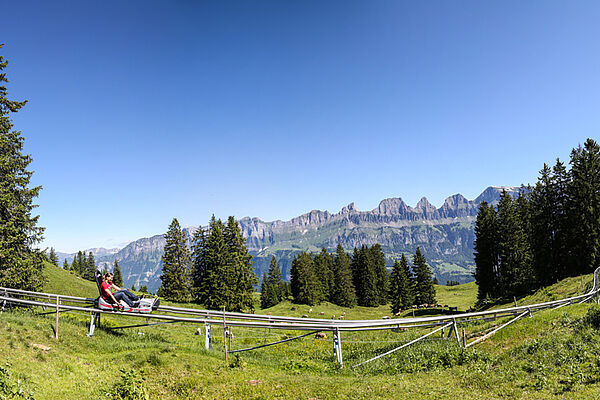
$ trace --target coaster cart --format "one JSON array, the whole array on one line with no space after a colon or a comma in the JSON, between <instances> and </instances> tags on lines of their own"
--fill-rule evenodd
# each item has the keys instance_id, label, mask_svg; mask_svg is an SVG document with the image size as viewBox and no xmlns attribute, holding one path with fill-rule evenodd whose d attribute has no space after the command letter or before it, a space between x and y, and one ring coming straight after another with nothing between
<instances>
[{"instance_id":1,"label":"coaster cart","mask_svg":"<svg viewBox=\"0 0 600 400\"><path fill-rule=\"evenodd\" d=\"M102 272L99 270L95 270L95 278L100 295L94 302L94 306L100 310L109 311L120 311L138 313L150 313L158 308L160 304L159 298L149 299L141 299L138 307L129 307L122 299L119 305L110 303L108 302L102 297L101 284L103 280Z\"/></svg>"}]
</instances>

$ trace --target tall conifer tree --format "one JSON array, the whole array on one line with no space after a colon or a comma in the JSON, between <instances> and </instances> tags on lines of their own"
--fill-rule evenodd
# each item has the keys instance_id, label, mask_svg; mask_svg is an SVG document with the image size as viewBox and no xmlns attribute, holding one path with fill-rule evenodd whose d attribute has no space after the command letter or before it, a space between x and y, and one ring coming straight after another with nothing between
<instances>
[{"instance_id":1,"label":"tall conifer tree","mask_svg":"<svg viewBox=\"0 0 600 400\"><path fill-rule=\"evenodd\" d=\"M348 254L346 253L341 244L338 243L333 268L333 286L331 290L331 301L335 304L344 307L354 307L357 303L356 294L352 276L351 260Z\"/></svg>"},{"instance_id":2,"label":"tall conifer tree","mask_svg":"<svg viewBox=\"0 0 600 400\"><path fill-rule=\"evenodd\" d=\"M322 293L320 289L320 280L315 272L313 259L311 255L305 252L301 252L295 256L292 262L290 283L292 295L296 303L312 305L319 303L322 299Z\"/></svg>"},{"instance_id":3,"label":"tall conifer tree","mask_svg":"<svg viewBox=\"0 0 600 400\"><path fill-rule=\"evenodd\" d=\"M569 190L569 213L571 262L570 275L589 273L598 266L600 259L600 146L593 139L587 139L584 145L572 150L571 155L571 175L572 179Z\"/></svg>"},{"instance_id":4,"label":"tall conifer tree","mask_svg":"<svg viewBox=\"0 0 600 400\"><path fill-rule=\"evenodd\" d=\"M192 296L195 302L202 302L201 288L204 287L204 281L207 277L208 266L206 254L207 252L207 232L201 227L199 227L194 233L192 240Z\"/></svg>"},{"instance_id":5,"label":"tall conifer tree","mask_svg":"<svg viewBox=\"0 0 600 400\"><path fill-rule=\"evenodd\" d=\"M352 261L354 284L356 289L357 301L359 306L375 307L380 304L380 298L379 289L377 286L379 278L375 266L370 249L364 244L359 250L355 249Z\"/></svg>"},{"instance_id":6,"label":"tall conifer tree","mask_svg":"<svg viewBox=\"0 0 600 400\"><path fill-rule=\"evenodd\" d=\"M226 227L225 232L226 241L230 258L229 262L232 275L229 283L232 287L233 291L233 295L231 301L226 305L227 309L232 311L253 310L253 301L254 285L258 285L258 279L253 270L253 264L252 257L248 251L239 224L233 216L229 216Z\"/></svg>"},{"instance_id":7,"label":"tall conifer tree","mask_svg":"<svg viewBox=\"0 0 600 400\"><path fill-rule=\"evenodd\" d=\"M189 301L190 297L191 278L190 265L190 258L189 251L186 244L186 237L177 219L174 218L165 236L166 243L164 247L164 254L162 258L162 274L160 278L162 282L160 289L160 295L169 300L182 302Z\"/></svg>"},{"instance_id":8,"label":"tall conifer tree","mask_svg":"<svg viewBox=\"0 0 600 400\"><path fill-rule=\"evenodd\" d=\"M427 263L425 258L422 254L418 246L413 260L415 277L415 300L417 304L431 304L435 303L435 289L433 283L433 275L431 270Z\"/></svg>"},{"instance_id":9,"label":"tall conifer tree","mask_svg":"<svg viewBox=\"0 0 600 400\"><path fill-rule=\"evenodd\" d=\"M386 268L385 256L380 244L374 244L369 250L370 254L370 258L376 279L375 285L377 300L380 306L388 303L389 285L389 274Z\"/></svg>"},{"instance_id":10,"label":"tall conifer tree","mask_svg":"<svg viewBox=\"0 0 600 400\"><path fill-rule=\"evenodd\" d=\"M230 260L229 249L224 232L225 227L220 219L218 219L213 215L209 223L209 229L205 241L205 248L203 257L205 257L206 269L199 290L200 302L210 309L220 309L224 307L228 308L228 303L233 297L233 288L231 284L232 277L234 274Z\"/></svg>"},{"instance_id":11,"label":"tall conifer tree","mask_svg":"<svg viewBox=\"0 0 600 400\"><path fill-rule=\"evenodd\" d=\"M53 247L51 247L50 250L48 258L49 258L50 263L56 266L59 266L58 259L58 257Z\"/></svg>"},{"instance_id":12,"label":"tall conifer tree","mask_svg":"<svg viewBox=\"0 0 600 400\"><path fill-rule=\"evenodd\" d=\"M333 269L334 259L333 255L327 252L326 248L323 247L320 253L314 256L313 259L315 271L319 280L319 289L321 293L320 297L326 300L330 300L330 296L333 285Z\"/></svg>"},{"instance_id":13,"label":"tall conifer tree","mask_svg":"<svg viewBox=\"0 0 600 400\"><path fill-rule=\"evenodd\" d=\"M35 291L41 288L44 280L42 275L43 261L43 256L42 252L32 247L42 240L43 228L37 226L39 216L32 216L33 209L37 206L32 201L38 196L41 186L30 188L30 182L33 172L27 169L33 159L28 155L23 155L23 149L24 139L19 131L14 130L9 114L18 112L27 102L12 101L7 98L8 92L4 83L8 82L6 75L3 71L9 63L0 55L0 286L16 288Z\"/></svg>"},{"instance_id":14,"label":"tall conifer tree","mask_svg":"<svg viewBox=\"0 0 600 400\"><path fill-rule=\"evenodd\" d=\"M408 262L403 253L400 260L401 261L396 260L392 270L390 282L390 287L391 309L393 313L397 313L399 310L408 308L414 303L413 284L411 278L406 274L409 269Z\"/></svg>"},{"instance_id":15,"label":"tall conifer tree","mask_svg":"<svg viewBox=\"0 0 600 400\"><path fill-rule=\"evenodd\" d=\"M509 194L503 191L498 206L498 235L500 268L499 267L500 294L504 297L520 296L525 294L532 289L532 281L534 277L527 225L527 200L521 192L518 199L514 200Z\"/></svg>"},{"instance_id":16,"label":"tall conifer tree","mask_svg":"<svg viewBox=\"0 0 600 400\"><path fill-rule=\"evenodd\" d=\"M265 272L261 289L261 308L266 308L274 306L284 300L286 295L286 289L281 274L280 268L276 259L274 256L272 256L269 268L268 276Z\"/></svg>"},{"instance_id":17,"label":"tall conifer tree","mask_svg":"<svg viewBox=\"0 0 600 400\"><path fill-rule=\"evenodd\" d=\"M545 162L537 182L531 193L531 245L533 260L533 268L536 274L536 279L539 284L543 286L554 282L559 276L554 258L555 234L556 225L555 216L556 203L555 198L556 193L554 179L552 171Z\"/></svg>"},{"instance_id":18,"label":"tall conifer tree","mask_svg":"<svg viewBox=\"0 0 600 400\"><path fill-rule=\"evenodd\" d=\"M122 274L120 266L117 260L115 259L113 267L113 281L117 286L122 287L124 286Z\"/></svg>"},{"instance_id":19,"label":"tall conifer tree","mask_svg":"<svg viewBox=\"0 0 600 400\"><path fill-rule=\"evenodd\" d=\"M95 279L95 275L96 265L94 256L92 252L90 251L86 260L86 267L83 274L83 278L89 280L94 281Z\"/></svg>"},{"instance_id":20,"label":"tall conifer tree","mask_svg":"<svg viewBox=\"0 0 600 400\"><path fill-rule=\"evenodd\" d=\"M485 201L480 204L475 226L475 235L474 252L476 270L475 271L475 277L478 287L478 300L482 301L489 297L493 298L497 296L499 259L498 240L498 229L496 216L496 212L493 206L489 206Z\"/></svg>"}]
</instances>

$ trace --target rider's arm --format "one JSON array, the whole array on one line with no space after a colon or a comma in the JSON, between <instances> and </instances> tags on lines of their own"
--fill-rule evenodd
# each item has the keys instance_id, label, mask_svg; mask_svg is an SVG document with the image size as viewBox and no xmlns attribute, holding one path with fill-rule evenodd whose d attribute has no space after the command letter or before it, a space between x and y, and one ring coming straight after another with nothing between
<instances>
[{"instance_id":1,"label":"rider's arm","mask_svg":"<svg viewBox=\"0 0 600 400\"><path fill-rule=\"evenodd\" d=\"M114 302L115 304L119 305L119 303L115 298L112 293L109 289L106 288L104 289L105 291L108 295Z\"/></svg>"}]
</instances>

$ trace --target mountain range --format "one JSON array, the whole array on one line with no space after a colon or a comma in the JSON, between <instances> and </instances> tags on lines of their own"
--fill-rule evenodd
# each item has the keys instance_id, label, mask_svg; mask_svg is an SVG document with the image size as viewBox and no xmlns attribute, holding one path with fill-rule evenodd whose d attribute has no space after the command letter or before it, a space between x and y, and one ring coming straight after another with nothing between
<instances>
[{"instance_id":1,"label":"mountain range","mask_svg":"<svg viewBox=\"0 0 600 400\"><path fill-rule=\"evenodd\" d=\"M280 265L284 279L289 279L292 258L301 251L319 252L323 247L333 252L339 242L348 252L363 245L381 244L389 267L403 253L411 260L417 247L421 249L439 282L443 284L449 280L465 283L473 280L474 264L473 256L474 226L479 206L484 201L496 205L503 190L514 196L520 189L516 187L491 186L486 189L474 200L469 200L459 194L448 197L440 208L436 208L424 196L414 208L409 206L400 198L390 198L381 201L378 207L370 211L359 211L353 202L334 215L327 211L314 210L288 221L265 222L258 218L246 217L238 220L248 248L253 257L255 273L260 277L267 271L271 257L275 255ZM163 233L152 237L136 240L119 250L91 249L98 263L110 267L116 258L119 262L126 287L145 285L152 291L156 291L160 285L161 259L165 242ZM184 228L189 242L195 228ZM73 256L59 253L60 262Z\"/></svg>"}]
</instances>

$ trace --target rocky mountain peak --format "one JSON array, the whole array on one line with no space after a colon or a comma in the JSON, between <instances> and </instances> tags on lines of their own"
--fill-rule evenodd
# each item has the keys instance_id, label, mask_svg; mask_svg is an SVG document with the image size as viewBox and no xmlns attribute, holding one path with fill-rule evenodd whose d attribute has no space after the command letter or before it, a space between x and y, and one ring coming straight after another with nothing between
<instances>
[{"instance_id":1,"label":"rocky mountain peak","mask_svg":"<svg viewBox=\"0 0 600 400\"><path fill-rule=\"evenodd\" d=\"M496 205L498 202L502 191L505 191L512 196L515 197L518 195L520 189L519 187L497 186L490 186L483 191L474 201L475 204L480 205L484 201L492 205Z\"/></svg>"},{"instance_id":2,"label":"rocky mountain peak","mask_svg":"<svg viewBox=\"0 0 600 400\"><path fill-rule=\"evenodd\" d=\"M389 198L381 201L378 207L371 212L381 215L395 215L404 214L408 208L405 202L400 198Z\"/></svg>"},{"instance_id":3,"label":"rocky mountain peak","mask_svg":"<svg viewBox=\"0 0 600 400\"><path fill-rule=\"evenodd\" d=\"M435 206L434 206L430 203L426 197L422 197L418 203L417 204L415 208L418 209L430 211L434 211L436 210Z\"/></svg>"},{"instance_id":4,"label":"rocky mountain peak","mask_svg":"<svg viewBox=\"0 0 600 400\"><path fill-rule=\"evenodd\" d=\"M342 214L348 214L352 212L356 212L359 211L355 205L355 203L353 202L348 205L342 208L341 213Z\"/></svg>"}]
</instances>

